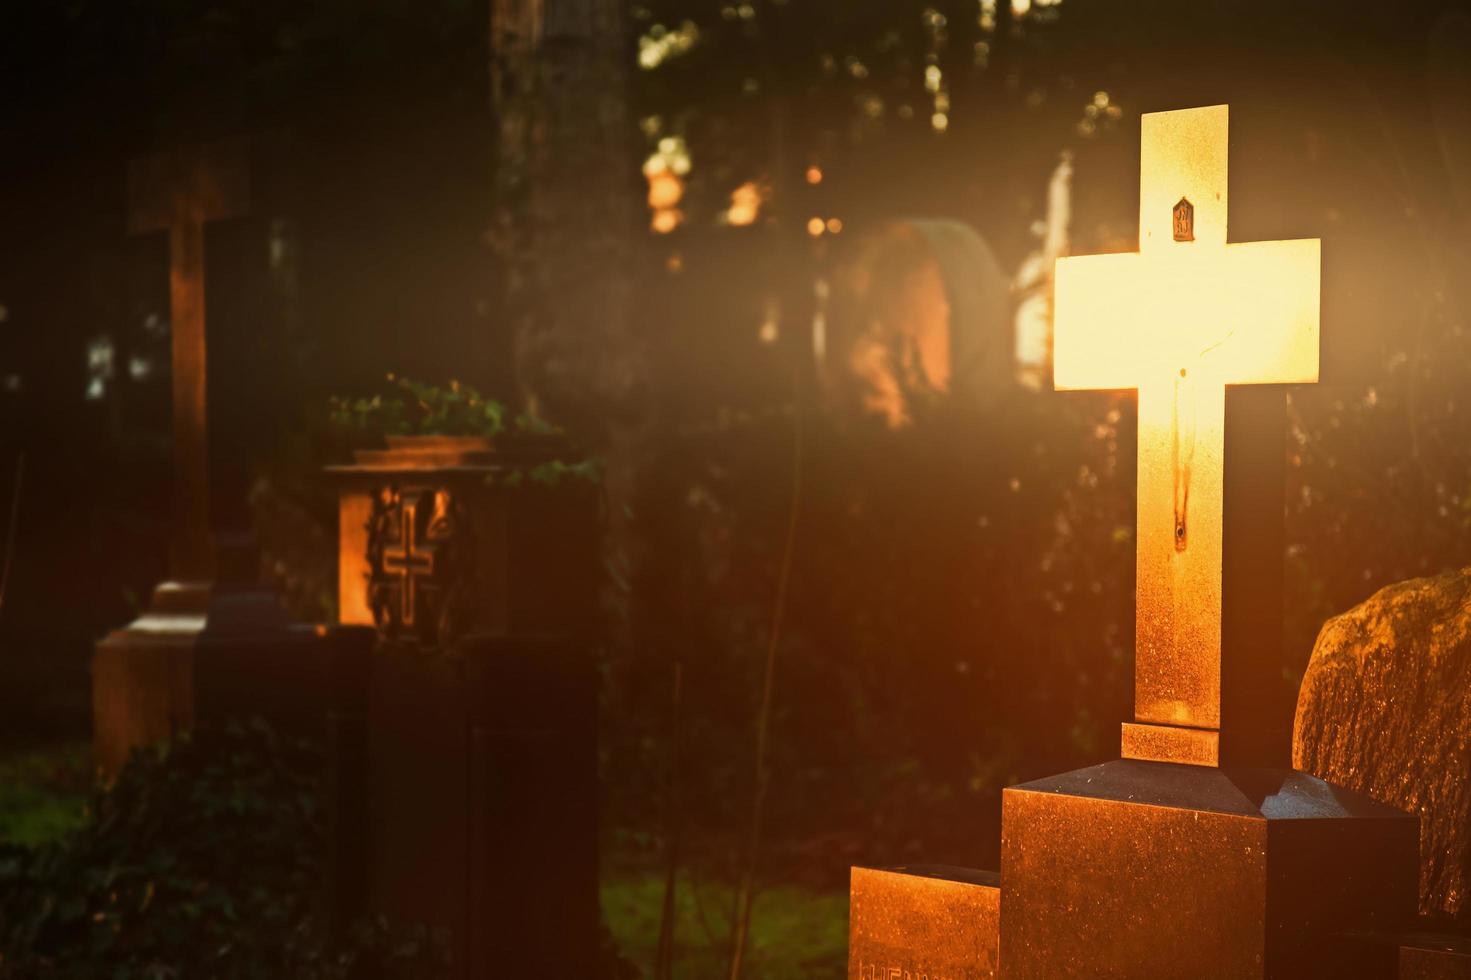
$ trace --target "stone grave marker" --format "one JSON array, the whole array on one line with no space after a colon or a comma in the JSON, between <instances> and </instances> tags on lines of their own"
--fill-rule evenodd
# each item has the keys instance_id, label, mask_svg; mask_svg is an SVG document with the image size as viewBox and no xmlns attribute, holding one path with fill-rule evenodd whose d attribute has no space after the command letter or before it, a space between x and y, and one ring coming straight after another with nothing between
<instances>
[{"instance_id":1,"label":"stone grave marker","mask_svg":"<svg viewBox=\"0 0 1471 980\"><path fill-rule=\"evenodd\" d=\"M1388 935L1408 927L1415 913L1417 822L1407 814L1286 767L1286 706L1272 695L1280 664L1284 395L1275 385L1317 379L1319 242L1227 243L1227 107L1214 107L1144 115L1142 126L1139 253L1060 259L1056 277L1055 382L1058 388L1137 388L1139 395L1136 718L1123 726L1120 760L1010 788L1004 794L998 916L976 916L965 931L938 938L917 931L876 951L866 937L885 933L867 921L869 877L854 870L849 974L931 978L1098 976L1157 977L1396 976L1402 950ZM933 876L911 875L899 889L949 915Z\"/></svg>"},{"instance_id":2,"label":"stone grave marker","mask_svg":"<svg viewBox=\"0 0 1471 980\"><path fill-rule=\"evenodd\" d=\"M174 494L170 573L178 581L207 581L213 578L215 553L211 522L208 437L206 301L205 290L205 227L208 222L243 216L249 209L250 184L247 158L241 146L224 142L186 151L144 157L133 161L128 173L129 233L167 232L169 239L170 319L172 362Z\"/></svg>"},{"instance_id":3,"label":"stone grave marker","mask_svg":"<svg viewBox=\"0 0 1471 980\"><path fill-rule=\"evenodd\" d=\"M358 451L352 464L328 469L339 490L339 615L342 622L373 626L380 638L369 655L344 665L333 735L332 885L339 922L370 914L435 926L448 932L454 980L515 976L580 977L593 975L597 953L597 678L593 630L598 578L599 492L592 480L559 466L571 450L561 439L497 437L390 436L387 449Z\"/></svg>"},{"instance_id":4,"label":"stone grave marker","mask_svg":"<svg viewBox=\"0 0 1471 980\"><path fill-rule=\"evenodd\" d=\"M1135 722L1124 726L1123 757L1200 764L1284 765L1288 756L1284 700L1276 695L1281 659L1283 521L1286 426L1284 394L1272 384L1318 381L1319 240L1227 243L1227 109L1222 107L1145 115L1142 128L1139 252L1060 259L1055 287L1054 376L1057 389L1132 388L1138 390L1139 444L1137 463Z\"/></svg>"},{"instance_id":5,"label":"stone grave marker","mask_svg":"<svg viewBox=\"0 0 1471 980\"><path fill-rule=\"evenodd\" d=\"M1301 684L1294 727L1293 766L1421 816L1420 914L1459 922L1463 929L1471 928L1471 568L1388 585L1357 606L1328 620L1320 631Z\"/></svg>"},{"instance_id":6,"label":"stone grave marker","mask_svg":"<svg viewBox=\"0 0 1471 980\"><path fill-rule=\"evenodd\" d=\"M891 426L903 425L912 415L911 397L917 391L941 394L986 411L1016 381L1008 282L985 239L960 221L901 219L863 238L819 292L821 317L812 340L823 402L838 412L862 411L885 417Z\"/></svg>"},{"instance_id":7,"label":"stone grave marker","mask_svg":"<svg viewBox=\"0 0 1471 980\"><path fill-rule=\"evenodd\" d=\"M286 729L314 731L324 722L330 658L354 649L360 656L370 632L332 631L291 624L275 593L254 583L254 569L244 567L248 549L229 550L221 562L211 519L208 426L205 224L245 213L249 197L248 157L240 144L223 142L134 160L128 175L130 233L168 232L172 350L174 495L171 503L170 579L156 586L149 608L136 621L100 640L93 661L94 763L105 773L115 773L133 749L168 739L200 723L258 714Z\"/></svg>"}]
</instances>

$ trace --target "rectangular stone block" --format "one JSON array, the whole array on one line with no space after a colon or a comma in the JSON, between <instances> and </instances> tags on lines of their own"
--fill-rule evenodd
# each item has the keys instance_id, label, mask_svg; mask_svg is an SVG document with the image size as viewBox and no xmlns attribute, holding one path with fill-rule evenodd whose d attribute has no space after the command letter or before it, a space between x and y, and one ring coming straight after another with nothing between
<instances>
[{"instance_id":1,"label":"rectangular stone block","mask_svg":"<svg viewBox=\"0 0 1471 980\"><path fill-rule=\"evenodd\" d=\"M1133 723L1124 723L1122 727L1121 754L1122 758L1205 766L1215 766L1220 764L1219 732L1212 730L1192 729L1173 726Z\"/></svg>"},{"instance_id":2,"label":"rectangular stone block","mask_svg":"<svg viewBox=\"0 0 1471 980\"><path fill-rule=\"evenodd\" d=\"M1003 797L1000 957L1008 980L1078 975L1146 977L1394 977L1393 950L1367 955L1343 935L1397 930L1415 911L1417 826L1415 818L1291 770L1235 770L1122 760L1007 789Z\"/></svg>"},{"instance_id":3,"label":"rectangular stone block","mask_svg":"<svg viewBox=\"0 0 1471 980\"><path fill-rule=\"evenodd\" d=\"M275 596L258 590L232 590L165 583L159 586L149 611L127 627L114 631L98 643L92 662L94 763L106 775L115 775L132 751L176 738L197 726L217 726L261 716L282 734L320 739L327 731L333 666L341 657L365 657L374 637L370 630L287 623Z\"/></svg>"},{"instance_id":4,"label":"rectangular stone block","mask_svg":"<svg viewBox=\"0 0 1471 980\"><path fill-rule=\"evenodd\" d=\"M993 872L927 864L886 869L859 867L851 868L850 903L849 980L990 980L997 975L997 960L1000 892L998 876Z\"/></svg>"}]
</instances>

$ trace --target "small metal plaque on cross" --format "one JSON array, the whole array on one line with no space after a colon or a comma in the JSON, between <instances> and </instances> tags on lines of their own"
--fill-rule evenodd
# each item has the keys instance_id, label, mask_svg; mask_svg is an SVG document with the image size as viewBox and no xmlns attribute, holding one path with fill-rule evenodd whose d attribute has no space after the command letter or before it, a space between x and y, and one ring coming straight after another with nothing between
<instances>
[{"instance_id":1,"label":"small metal plaque on cross","mask_svg":"<svg viewBox=\"0 0 1471 980\"><path fill-rule=\"evenodd\" d=\"M1173 207L1173 239L1177 242L1188 242L1194 240L1194 208L1187 198L1182 197Z\"/></svg>"}]
</instances>

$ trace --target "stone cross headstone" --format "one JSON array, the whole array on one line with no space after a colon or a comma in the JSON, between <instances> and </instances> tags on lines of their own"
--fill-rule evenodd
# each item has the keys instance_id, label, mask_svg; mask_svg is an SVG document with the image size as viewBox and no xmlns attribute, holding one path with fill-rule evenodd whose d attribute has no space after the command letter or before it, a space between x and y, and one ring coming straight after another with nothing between
<instances>
[{"instance_id":1,"label":"stone cross headstone","mask_svg":"<svg viewBox=\"0 0 1471 980\"><path fill-rule=\"evenodd\" d=\"M99 641L92 665L94 761L106 773L116 773L133 749L175 737L199 724L260 715L283 729L315 729L325 708L325 658L331 655L339 639L292 623L274 591L259 586L244 567L229 575L217 567L210 503L205 282L205 223L244 213L249 192L247 156L237 144L225 143L137 159L128 170L129 231L136 234L168 230L170 247L174 472L169 579L157 584L149 606L138 619Z\"/></svg>"},{"instance_id":2,"label":"stone cross headstone","mask_svg":"<svg viewBox=\"0 0 1471 980\"><path fill-rule=\"evenodd\" d=\"M1414 908L1415 820L1404 814L1286 767L1286 717L1280 705L1285 433L1284 394L1266 385L1315 382L1319 371L1319 241L1227 242L1227 107L1147 114L1141 119L1140 252L1059 259L1056 272L1054 354L1056 387L1138 389L1136 722L1124 726L1120 760L1004 790L999 959L1008 976L1387 976L1397 948L1362 938L1403 927Z\"/></svg>"},{"instance_id":3,"label":"stone cross headstone","mask_svg":"<svg viewBox=\"0 0 1471 980\"><path fill-rule=\"evenodd\" d=\"M1319 240L1227 242L1227 106L1144 115L1141 126L1139 252L1060 258L1055 274L1054 379L1057 389L1138 389L1135 723L1123 726L1123 757L1214 765L1230 762L1281 765L1286 761L1286 716L1264 719L1280 681L1282 479L1285 438L1284 395L1279 391L1239 392L1234 386L1316 382L1319 374ZM1264 730L1277 736L1264 746Z\"/></svg>"},{"instance_id":4,"label":"stone cross headstone","mask_svg":"<svg viewBox=\"0 0 1471 980\"><path fill-rule=\"evenodd\" d=\"M205 287L205 223L244 214L249 205L249 174L246 156L235 143L222 143L136 159L128 169L129 233L169 232L170 254L170 317L172 340L174 491L170 573L180 581L205 581L213 578L215 557L211 524L207 422L207 349Z\"/></svg>"},{"instance_id":5,"label":"stone cross headstone","mask_svg":"<svg viewBox=\"0 0 1471 980\"><path fill-rule=\"evenodd\" d=\"M1003 793L1000 884L969 876L970 902L998 912L959 921L952 911L961 874L926 875L895 868L881 880L855 869L852 888L849 977L904 976L1047 978L1062 976L1174 977L1395 976L1401 949L1395 933L1408 927L1415 911L1417 821L1404 813L1285 766L1275 739L1263 739L1280 670L1284 396L1266 385L1317 380L1319 244L1316 240L1229 244L1226 229L1226 106L1145 115L1142 121L1139 253L1059 259L1055 283L1055 377L1058 388L1136 388L1139 394L1136 723L1125 725L1121 759L1007 788ZM898 922L943 926L939 942L918 926L888 927Z\"/></svg>"}]
</instances>

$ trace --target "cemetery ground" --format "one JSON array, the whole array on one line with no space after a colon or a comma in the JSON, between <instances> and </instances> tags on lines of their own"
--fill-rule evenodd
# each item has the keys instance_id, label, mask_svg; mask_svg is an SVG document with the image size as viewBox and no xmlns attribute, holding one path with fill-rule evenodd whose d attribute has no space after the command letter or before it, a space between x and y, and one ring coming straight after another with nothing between
<instances>
[{"instance_id":1,"label":"cemetery ground","mask_svg":"<svg viewBox=\"0 0 1471 980\"><path fill-rule=\"evenodd\" d=\"M807 875L791 882L771 884L758 895L750 955L753 975L774 980L826 980L846 975L848 898L846 877L809 868ZM91 818L89 808L94 790L90 743L85 740L55 740L41 744L11 744L0 747L0 848L61 846ZM664 872L657 858L657 842L624 828L607 832L600 892L605 922L620 953L646 977L655 958L664 896ZM728 874L695 865L681 870L677 901L674 976L687 980L723 977L727 967L730 908L735 894Z\"/></svg>"},{"instance_id":2,"label":"cemetery ground","mask_svg":"<svg viewBox=\"0 0 1471 980\"><path fill-rule=\"evenodd\" d=\"M12 746L0 751L0 838L7 843L34 846L58 840L79 826L83 820L92 783L90 741L68 741L41 745Z\"/></svg>"}]
</instances>

